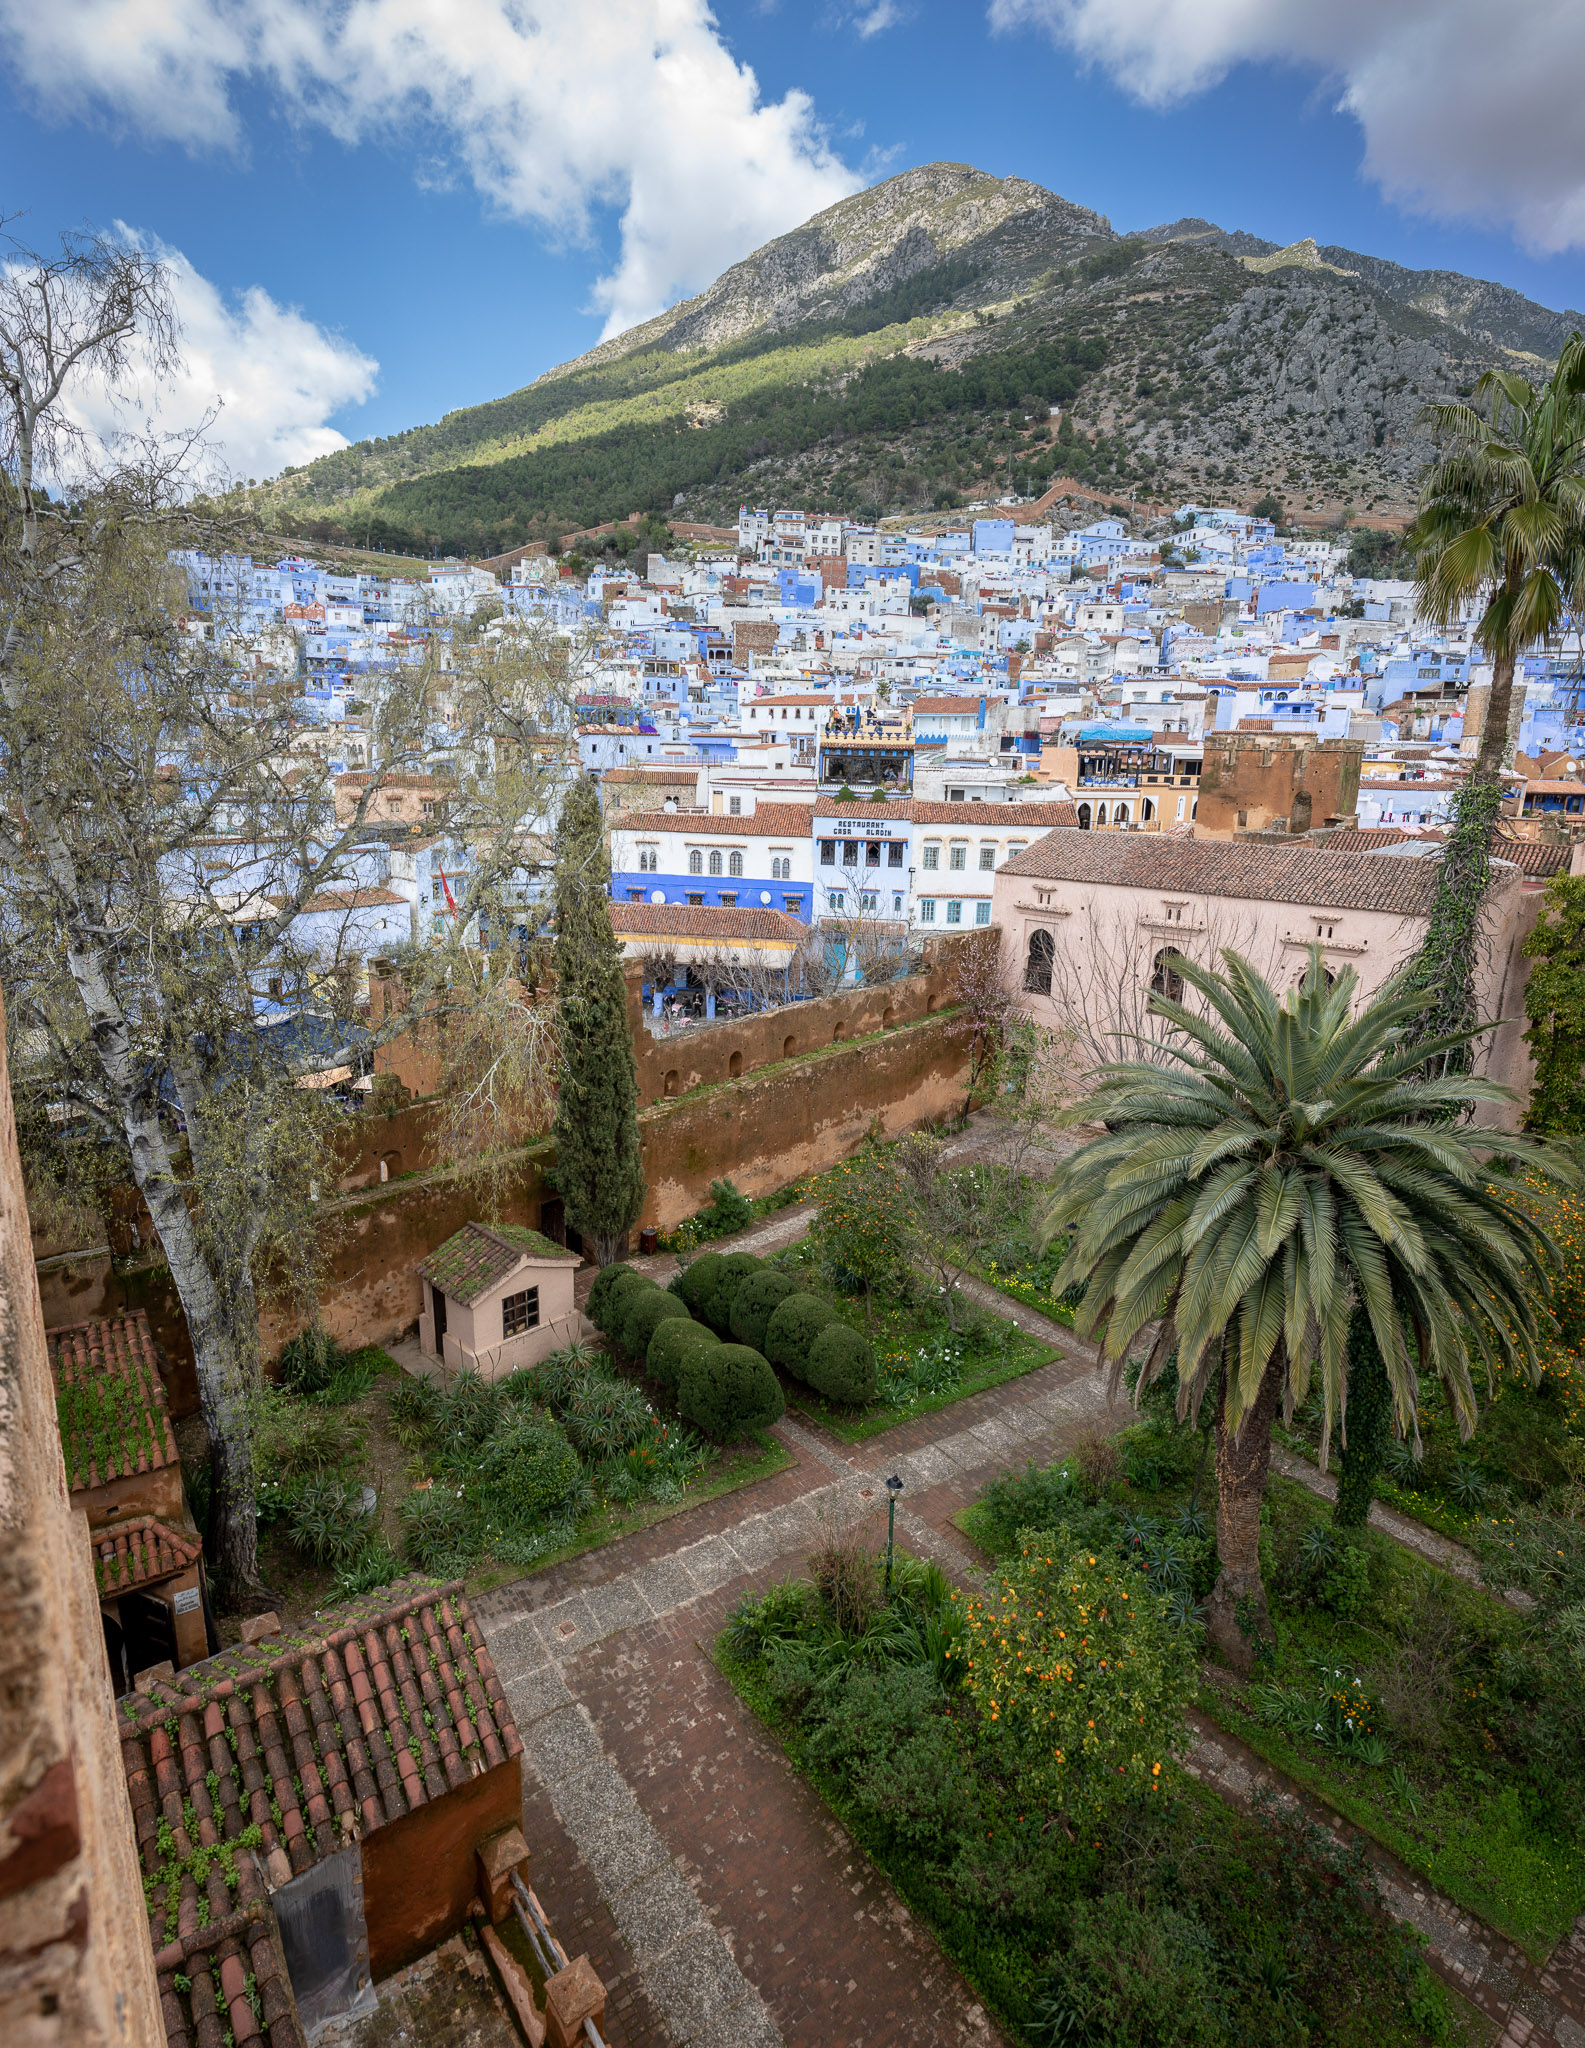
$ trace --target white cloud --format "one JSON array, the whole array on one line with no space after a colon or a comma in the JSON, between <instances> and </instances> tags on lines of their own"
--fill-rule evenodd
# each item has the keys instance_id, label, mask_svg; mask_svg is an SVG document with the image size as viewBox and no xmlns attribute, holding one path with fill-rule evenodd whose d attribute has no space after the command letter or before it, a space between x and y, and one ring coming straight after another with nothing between
<instances>
[{"instance_id":1,"label":"white cloud","mask_svg":"<svg viewBox=\"0 0 1585 2048\"><path fill-rule=\"evenodd\" d=\"M866 40L900 23L905 17L904 10L897 0L873 0L873 4L860 10L855 17L854 26L859 36Z\"/></svg>"},{"instance_id":2,"label":"white cloud","mask_svg":"<svg viewBox=\"0 0 1585 2048\"><path fill-rule=\"evenodd\" d=\"M594 208L614 204L622 213L619 259L594 292L612 333L648 316L757 246L854 190L860 181L832 152L803 93L764 102L753 71L733 59L704 0L543 0L533 15L517 0L356 0L334 9L310 0L25 0L0 0L0 46L44 106L59 114L107 116L139 132L199 148L240 142L231 90L243 78L273 87L287 117L324 127L348 142L412 140L416 152L439 146L493 204L558 236L585 237Z\"/></svg>"},{"instance_id":3,"label":"white cloud","mask_svg":"<svg viewBox=\"0 0 1585 2048\"><path fill-rule=\"evenodd\" d=\"M190 433L214 418L204 438L208 459L236 478L265 477L347 445L346 438L325 421L343 405L363 402L374 390L378 366L371 358L254 285L229 300L180 253L123 230L164 263L181 329L181 365L175 376L159 381L146 373L116 402L97 384L83 378L67 393L71 414L93 443L108 445L118 433L139 433L146 424L165 436Z\"/></svg>"},{"instance_id":4,"label":"white cloud","mask_svg":"<svg viewBox=\"0 0 1585 2048\"><path fill-rule=\"evenodd\" d=\"M1039 27L1146 105L1163 108L1205 90L1242 62L1279 62L1316 70L1337 86L1338 106L1356 116L1364 133L1366 171L1397 201L1443 218L1464 218L1514 230L1529 247L1546 253L1585 244L1585 98L1578 85L1585 68L1585 11L1576 0L1511 0L1496 18L1481 0L1212 0L989 0L994 28Z\"/></svg>"}]
</instances>

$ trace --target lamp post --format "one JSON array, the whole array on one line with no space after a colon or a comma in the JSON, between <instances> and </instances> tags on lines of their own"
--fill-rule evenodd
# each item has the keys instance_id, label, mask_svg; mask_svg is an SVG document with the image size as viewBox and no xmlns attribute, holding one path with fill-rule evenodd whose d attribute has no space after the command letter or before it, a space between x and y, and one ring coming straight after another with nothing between
<instances>
[{"instance_id":1,"label":"lamp post","mask_svg":"<svg viewBox=\"0 0 1585 2048\"><path fill-rule=\"evenodd\" d=\"M903 1489L904 1483L900 1476L893 1474L885 1482L888 1493L888 1536L885 1578L885 1598L889 1601L892 1577L895 1519L895 1511L898 1497Z\"/></svg>"}]
</instances>

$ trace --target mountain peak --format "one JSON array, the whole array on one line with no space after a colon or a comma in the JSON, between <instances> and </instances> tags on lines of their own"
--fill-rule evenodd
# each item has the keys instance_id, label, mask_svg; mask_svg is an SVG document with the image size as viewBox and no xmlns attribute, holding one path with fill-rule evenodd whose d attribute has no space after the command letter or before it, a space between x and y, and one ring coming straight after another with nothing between
<instances>
[{"instance_id":1,"label":"mountain peak","mask_svg":"<svg viewBox=\"0 0 1585 2048\"><path fill-rule=\"evenodd\" d=\"M920 273L953 260L988 277L1004 270L1011 287L1028 271L1018 253L1038 248L1046 265L1097 241L1114 239L1108 219L1018 177L997 178L970 165L941 161L913 168L846 198L732 266L704 291L546 374L552 379L593 368L640 350L712 351L761 331L773 332L844 313Z\"/></svg>"}]
</instances>

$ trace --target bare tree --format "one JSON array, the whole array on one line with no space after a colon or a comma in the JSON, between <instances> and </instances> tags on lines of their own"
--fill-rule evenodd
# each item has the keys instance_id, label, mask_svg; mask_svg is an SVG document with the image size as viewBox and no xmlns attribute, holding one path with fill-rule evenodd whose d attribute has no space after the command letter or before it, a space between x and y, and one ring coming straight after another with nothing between
<instances>
[{"instance_id":1,"label":"bare tree","mask_svg":"<svg viewBox=\"0 0 1585 2048\"><path fill-rule=\"evenodd\" d=\"M903 1137L895 1154L910 1196L910 1249L913 1260L931 1274L939 1288L950 1328L956 1333L957 1289L964 1273L973 1269L1007 1227L1015 1210L1015 1181L1005 1168L978 1161L952 1166L940 1137L920 1131Z\"/></svg>"},{"instance_id":2,"label":"bare tree","mask_svg":"<svg viewBox=\"0 0 1585 2048\"><path fill-rule=\"evenodd\" d=\"M360 1010L371 817L388 779L422 767L441 675L469 720L450 827L480 849L468 914L413 957L411 980L416 1015L466 1005L476 978L465 971L483 908L505 902L522 870L552 762L543 736L556 728L543 657L480 650L458 673L445 637L382 680L372 722L373 771L349 811L323 762L294 744L302 732L288 692L234 674L215 643L185 631L186 591L169 558L176 547L236 545L241 536L182 509L178 455L144 443L116 456L88 450L72 433L67 400L76 376L117 387L139 366L169 369L177 341L166 277L144 254L105 240L79 237L48 259L14 245L0 273L0 620L0 842L10 883L0 959L8 994L20 1127L36 1139L29 1169L62 1187L104 1180L103 1158L114 1155L147 1204L191 1333L211 1454L209 1552L222 1602L246 1602L258 1581L248 1394L257 1369L259 1283L315 1291L317 1194L335 1172L337 1119L324 1091L297 1083L376 1040Z\"/></svg>"},{"instance_id":3,"label":"bare tree","mask_svg":"<svg viewBox=\"0 0 1585 2048\"><path fill-rule=\"evenodd\" d=\"M967 935L952 947L947 972L948 988L959 1013L959 1028L968 1043L968 1066L963 1116L970 1115L976 1094L1000 1054L1004 1031L1016 1008L1016 997L996 932L988 930L982 935Z\"/></svg>"}]
</instances>

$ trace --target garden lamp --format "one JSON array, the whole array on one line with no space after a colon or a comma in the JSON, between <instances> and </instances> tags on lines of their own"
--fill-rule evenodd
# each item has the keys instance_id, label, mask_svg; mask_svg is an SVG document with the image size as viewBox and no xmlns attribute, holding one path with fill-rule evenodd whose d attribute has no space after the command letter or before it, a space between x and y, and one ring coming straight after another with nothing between
<instances>
[{"instance_id":1,"label":"garden lamp","mask_svg":"<svg viewBox=\"0 0 1585 2048\"><path fill-rule=\"evenodd\" d=\"M887 1478L885 1483L888 1493L888 1536L885 1578L885 1596L889 1600L892 1575L896 1504L904 1484L901 1477L895 1474Z\"/></svg>"}]
</instances>

